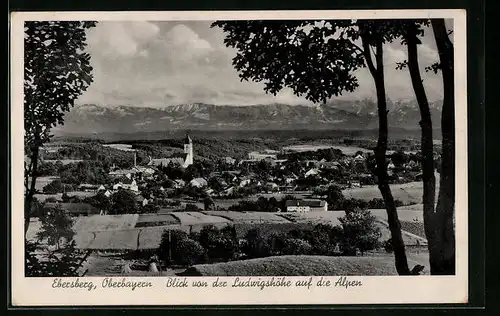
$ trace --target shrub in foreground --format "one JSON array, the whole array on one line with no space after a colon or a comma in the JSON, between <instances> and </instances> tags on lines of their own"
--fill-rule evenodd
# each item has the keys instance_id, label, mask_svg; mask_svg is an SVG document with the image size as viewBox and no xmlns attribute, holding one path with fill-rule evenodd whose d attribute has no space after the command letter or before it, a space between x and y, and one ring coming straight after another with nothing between
<instances>
[{"instance_id":1,"label":"shrub in foreground","mask_svg":"<svg viewBox=\"0 0 500 316\"><path fill-rule=\"evenodd\" d=\"M205 250L200 243L191 239L187 238L179 241L174 249L175 256L174 257L176 263L185 266L189 266L200 263L203 263L205 258Z\"/></svg>"},{"instance_id":2,"label":"shrub in foreground","mask_svg":"<svg viewBox=\"0 0 500 316\"><path fill-rule=\"evenodd\" d=\"M344 217L339 218L340 223L341 221L343 231L340 246L345 255L353 255L357 249L363 254L364 252L378 248L380 244L379 240L381 236L380 228L376 224L376 218L368 210L356 209L347 213Z\"/></svg>"}]
</instances>

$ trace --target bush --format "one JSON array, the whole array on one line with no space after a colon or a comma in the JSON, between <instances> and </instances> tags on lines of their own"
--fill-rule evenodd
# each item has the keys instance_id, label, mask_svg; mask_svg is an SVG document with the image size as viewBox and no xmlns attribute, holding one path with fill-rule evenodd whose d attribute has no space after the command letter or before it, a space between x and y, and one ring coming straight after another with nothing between
<instances>
[{"instance_id":1,"label":"bush","mask_svg":"<svg viewBox=\"0 0 500 316\"><path fill-rule=\"evenodd\" d=\"M314 229L306 233L304 239L310 244L312 248L311 250L312 254L321 255L329 255L333 254L338 243L341 237L341 229L338 227L323 224L319 224L314 227Z\"/></svg>"},{"instance_id":2,"label":"bush","mask_svg":"<svg viewBox=\"0 0 500 316\"><path fill-rule=\"evenodd\" d=\"M269 236L268 235L267 242L270 248L271 255L275 256L282 255L283 255L285 247L286 247L286 240L290 238L287 234L283 233L272 232Z\"/></svg>"},{"instance_id":3,"label":"bush","mask_svg":"<svg viewBox=\"0 0 500 316\"><path fill-rule=\"evenodd\" d=\"M356 209L347 213L344 217L338 218L342 224L343 232L341 242L341 247L344 253L348 255L352 255L356 248L362 254L367 251L375 249L379 247L379 239L381 235L380 229L376 225L375 217L368 210Z\"/></svg>"},{"instance_id":4,"label":"bush","mask_svg":"<svg viewBox=\"0 0 500 316\"><path fill-rule=\"evenodd\" d=\"M312 246L306 241L302 239L294 238L290 238L285 240L285 246L283 250L283 255L306 255L310 254L312 250Z\"/></svg>"},{"instance_id":5,"label":"bush","mask_svg":"<svg viewBox=\"0 0 500 316\"><path fill-rule=\"evenodd\" d=\"M186 203L185 211L188 212L193 212L204 211L196 205L194 204L188 203L187 205Z\"/></svg>"},{"instance_id":6,"label":"bush","mask_svg":"<svg viewBox=\"0 0 500 316\"><path fill-rule=\"evenodd\" d=\"M180 242L181 241L189 238L188 234L181 230L165 230L162 235L162 237L158 251L159 258L165 262L170 265L177 262L179 258L176 252L177 247Z\"/></svg>"},{"instance_id":7,"label":"bush","mask_svg":"<svg viewBox=\"0 0 500 316\"><path fill-rule=\"evenodd\" d=\"M227 226L220 230L211 224L203 227L199 234L198 240L205 249L209 258L213 260L221 259L225 261L233 260L239 251L239 243L235 228L232 226Z\"/></svg>"},{"instance_id":8,"label":"bush","mask_svg":"<svg viewBox=\"0 0 500 316\"><path fill-rule=\"evenodd\" d=\"M141 213L145 213L149 214L153 213L153 214L158 212L160 209L160 207L158 205L154 204L146 204L146 205L141 207L140 210Z\"/></svg>"},{"instance_id":9,"label":"bush","mask_svg":"<svg viewBox=\"0 0 500 316\"><path fill-rule=\"evenodd\" d=\"M120 189L118 192L114 193L111 197L111 201L110 214L133 214L137 213L138 209L137 203L135 199L135 195L128 191Z\"/></svg>"},{"instance_id":10,"label":"bush","mask_svg":"<svg viewBox=\"0 0 500 316\"><path fill-rule=\"evenodd\" d=\"M390 238L384 242L384 248L387 253L392 253L394 251L393 242L392 244L392 239Z\"/></svg>"},{"instance_id":11,"label":"bush","mask_svg":"<svg viewBox=\"0 0 500 316\"><path fill-rule=\"evenodd\" d=\"M179 241L174 249L173 254L176 263L181 265L188 266L204 262L205 250L200 243L192 239L186 238Z\"/></svg>"},{"instance_id":12,"label":"bush","mask_svg":"<svg viewBox=\"0 0 500 316\"><path fill-rule=\"evenodd\" d=\"M326 193L327 197L326 200L329 206L333 209L339 209L339 208L343 203L345 199L343 195L342 191L340 187L336 185L332 185L330 186L329 186Z\"/></svg>"},{"instance_id":13,"label":"bush","mask_svg":"<svg viewBox=\"0 0 500 316\"><path fill-rule=\"evenodd\" d=\"M49 245L56 246L58 250L61 245L61 239L68 241L72 240L75 233L72 228L73 224L73 221L68 213L64 210L59 206L55 207L46 208L43 210L43 214L40 218L41 224L41 230L37 234L37 238L41 241L46 240Z\"/></svg>"},{"instance_id":14,"label":"bush","mask_svg":"<svg viewBox=\"0 0 500 316\"><path fill-rule=\"evenodd\" d=\"M246 233L245 238L244 246L242 248L243 253L250 258L257 258L270 256L272 253L271 247L267 241L263 236L260 230L256 229L251 229Z\"/></svg>"},{"instance_id":15,"label":"bush","mask_svg":"<svg viewBox=\"0 0 500 316\"><path fill-rule=\"evenodd\" d=\"M49 183L43 188L43 192L46 194L53 194L62 193L64 189L61 180L57 179L55 179Z\"/></svg>"}]
</instances>

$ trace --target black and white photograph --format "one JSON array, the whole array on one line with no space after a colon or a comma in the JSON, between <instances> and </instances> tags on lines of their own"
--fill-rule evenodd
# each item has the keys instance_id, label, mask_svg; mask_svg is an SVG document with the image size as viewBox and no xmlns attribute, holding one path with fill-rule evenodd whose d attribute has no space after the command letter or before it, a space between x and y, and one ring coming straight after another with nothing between
<instances>
[{"instance_id":1,"label":"black and white photograph","mask_svg":"<svg viewBox=\"0 0 500 316\"><path fill-rule=\"evenodd\" d=\"M229 13L190 19L156 19L151 15L117 18L92 17L28 18L21 22L22 69L18 69L20 101L10 106L24 122L24 130L13 134L25 139L14 159L19 166L24 155L24 168L17 171L17 195L22 204L12 211L13 233L22 244L16 251L23 258L22 279L49 281L49 291L69 277L77 282L98 277L125 283L131 278L166 280L172 284L198 277L239 277L229 283L238 288L251 277L326 277L405 276L406 281L435 276L464 277L467 269L467 160L464 34L454 15L403 14L386 17L337 13L288 18L283 15L247 18ZM343 280L342 286L356 286L353 281Z\"/></svg>"}]
</instances>

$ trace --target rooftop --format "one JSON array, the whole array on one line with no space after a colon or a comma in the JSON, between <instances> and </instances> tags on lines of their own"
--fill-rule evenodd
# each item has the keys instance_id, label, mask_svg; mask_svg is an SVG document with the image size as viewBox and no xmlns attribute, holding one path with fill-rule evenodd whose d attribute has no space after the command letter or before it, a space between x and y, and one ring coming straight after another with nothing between
<instances>
[{"instance_id":1,"label":"rooftop","mask_svg":"<svg viewBox=\"0 0 500 316\"><path fill-rule=\"evenodd\" d=\"M326 202L322 200L287 200L286 203L286 207L293 206L300 206L319 207L324 207L326 204Z\"/></svg>"}]
</instances>

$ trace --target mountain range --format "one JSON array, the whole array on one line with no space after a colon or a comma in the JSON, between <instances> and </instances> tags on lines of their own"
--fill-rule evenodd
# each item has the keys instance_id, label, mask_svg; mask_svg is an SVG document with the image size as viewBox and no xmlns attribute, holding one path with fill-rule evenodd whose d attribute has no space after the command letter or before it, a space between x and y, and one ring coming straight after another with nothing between
<instances>
[{"instance_id":1,"label":"mountain range","mask_svg":"<svg viewBox=\"0 0 500 316\"><path fill-rule=\"evenodd\" d=\"M200 103L176 105L152 108L131 106L106 106L91 104L78 105L71 109L64 117L65 124L54 128L53 132L56 136L75 135L83 135L107 133L121 133L125 134L179 130L240 130L321 129L354 130L378 128L378 119L376 102L369 100L360 101L336 101L321 105L297 105L275 104L245 106L217 105ZM400 101L396 102L388 101L388 118L390 127L396 127L406 129L419 129L420 112L416 101ZM430 104L434 127L439 129L441 102L437 101Z\"/></svg>"}]
</instances>

